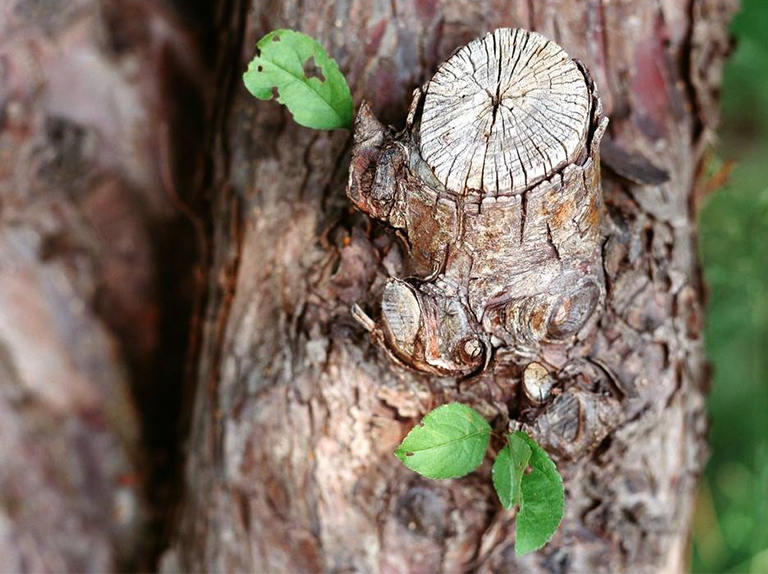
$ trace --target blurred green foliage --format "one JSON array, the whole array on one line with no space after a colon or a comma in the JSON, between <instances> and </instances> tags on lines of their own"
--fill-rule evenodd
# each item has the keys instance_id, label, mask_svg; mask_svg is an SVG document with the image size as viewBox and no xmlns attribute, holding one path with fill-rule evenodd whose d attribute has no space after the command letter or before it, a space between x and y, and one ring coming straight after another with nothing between
<instances>
[{"instance_id":1,"label":"blurred green foliage","mask_svg":"<svg viewBox=\"0 0 768 574\"><path fill-rule=\"evenodd\" d=\"M707 352L714 369L709 403L711 456L700 489L694 526L692 572L729 572L768 573L768 0L744 0L741 9L730 27L738 44L725 70L722 106L723 119L717 155L706 168L713 174L725 168L729 159L738 161L726 184L709 198L699 215L699 245L708 295L706 337Z\"/></svg>"}]
</instances>

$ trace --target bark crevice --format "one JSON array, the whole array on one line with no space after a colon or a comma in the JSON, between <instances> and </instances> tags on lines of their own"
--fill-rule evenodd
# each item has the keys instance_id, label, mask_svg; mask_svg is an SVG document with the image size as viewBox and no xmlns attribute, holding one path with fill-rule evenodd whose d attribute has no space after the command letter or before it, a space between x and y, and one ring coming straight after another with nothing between
<instances>
[{"instance_id":1,"label":"bark crevice","mask_svg":"<svg viewBox=\"0 0 768 574\"><path fill-rule=\"evenodd\" d=\"M316 36L340 62L357 100L372 99L360 111L357 138L349 166L360 187L379 191L350 194L355 204L401 233L344 211L343 177L349 143L343 134L311 134L284 121L274 122L275 108L237 96L232 110L230 184L244 203L242 233L237 242L217 218L231 222L231 206L220 203L215 217L220 257L214 259L211 278L236 254L240 261L229 313L221 316L223 300L211 299L207 315L224 319L221 331L207 330L203 339L223 352L202 357L203 365L221 365L201 378L187 470L188 491L179 533L164 562L167 570L386 570L398 568L506 571L514 567L532 571L643 570L679 567L684 557L684 531L702 451L703 403L698 381L703 375L699 333L680 329L684 318L700 314L687 201L698 152L688 131L690 110L681 116L674 59L643 56L659 33L659 6L654 3L620 2L595 8L569 3L516 4L503 14L490 5L464 2L399 4L396 23L390 7L379 8L355 1L325 2L311 15L289 0L269 12L256 10L247 20L246 46L273 27L293 27ZM413 189L434 179L409 150L429 143L417 133L429 87L416 98L403 133L384 127L373 114L405 118L404 99L416 78L427 78L455 48L492 29L522 24L554 38L591 69L613 123L613 140L631 158L603 175L603 194L581 212L555 210L541 221L541 210L552 204L536 194L540 181L522 194L504 196L502 178L484 174L494 163L487 147L474 155L478 184L451 159L447 174L463 188L497 188L479 199L450 190L404 202L398 182ZM536 266L541 283L563 275L573 248L561 228L596 229L594 242L599 308L575 343L542 345L537 329L519 329L491 353L493 368L459 368L441 354L435 363L422 357L423 342L400 330L395 358L411 367L414 355L427 373L409 372L391 361L387 350L348 314L354 304L379 323L384 293L395 302L386 312L401 326L412 324L414 299L421 317L441 312L435 300L469 309L455 334L456 349L471 335L493 348L486 326L500 339L508 322L513 330L546 303L534 293L495 292L477 297L482 281L477 250L459 253L475 231L464 216L492 218L506 212L518 249L536 239L552 266ZM467 402L503 430L511 416L527 423L559 463L568 486L567 517L559 534L541 553L520 560L513 557L513 521L498 510L485 468L465 481L431 484L396 466L390 452L420 415L451 399ZM569 293L576 309L590 308L594 286L573 276ZM558 161L539 156L550 136L545 134L512 161L527 165L530 156L550 168ZM488 124L507 129L515 125L490 98ZM591 189L600 173L597 166L573 179L579 189ZM682 29L690 16L685 11L664 14L665 26ZM345 33L319 17L333 7ZM579 115L555 116L553 135ZM567 168L546 185L571 186ZM520 171L519 181L526 189L538 175ZM648 175L648 164L670 175L668 180ZM205 445L221 444L220 455L212 459ZM725 25L720 17L710 20L712 34ZM663 62L664 72L657 76L650 62ZM675 35L670 50L686 50ZM424 227L425 213L438 224ZM570 318L554 309L547 317Z\"/></svg>"}]
</instances>

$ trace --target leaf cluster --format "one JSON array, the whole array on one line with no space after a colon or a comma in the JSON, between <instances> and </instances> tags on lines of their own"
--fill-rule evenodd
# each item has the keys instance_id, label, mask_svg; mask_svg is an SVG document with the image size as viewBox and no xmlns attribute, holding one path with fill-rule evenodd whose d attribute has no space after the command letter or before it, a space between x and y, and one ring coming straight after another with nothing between
<instances>
[{"instance_id":1,"label":"leaf cluster","mask_svg":"<svg viewBox=\"0 0 768 574\"><path fill-rule=\"evenodd\" d=\"M495 459L492 469L492 480L502 506L508 510L517 505L515 545L516 554L522 555L539 549L551 539L563 518L564 510L564 491L562 479L553 462L546 453L532 438L522 431L505 434L505 444ZM492 431L482 416L469 406L458 403L451 403L437 408L426 415L420 424L413 428L394 453L406 467L428 478L435 479L459 478L477 469L484 459Z\"/></svg>"}]
</instances>

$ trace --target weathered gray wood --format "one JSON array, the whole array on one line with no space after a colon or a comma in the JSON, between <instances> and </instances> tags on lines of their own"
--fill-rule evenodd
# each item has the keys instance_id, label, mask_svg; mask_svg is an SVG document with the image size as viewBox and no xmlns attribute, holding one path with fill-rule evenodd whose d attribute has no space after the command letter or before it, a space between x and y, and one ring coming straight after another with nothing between
<instances>
[{"instance_id":1,"label":"weathered gray wood","mask_svg":"<svg viewBox=\"0 0 768 574\"><path fill-rule=\"evenodd\" d=\"M492 195L521 192L540 181L576 158L585 140L589 123L590 97L584 76L562 48L537 33L519 29L502 28L471 42L442 64L427 86L420 131L420 150L424 159L447 189L459 193L477 189Z\"/></svg>"},{"instance_id":2,"label":"weathered gray wood","mask_svg":"<svg viewBox=\"0 0 768 574\"><path fill-rule=\"evenodd\" d=\"M171 466L187 320L195 287L187 254L206 253L208 306L193 325L189 348L197 388L188 447L184 503L163 565L187 571L682 571L690 502L704 453L700 296L690 198L699 156L715 121L730 2L419 0L285 0L262 2L217 2L206 25L217 28L204 50L162 2L9 1L0 11L0 460L0 570L105 570L134 566L160 542L156 531L146 531L142 492L154 498L154 512L168 489L155 470ZM419 151L421 107L410 110L412 142L396 141L374 118L402 128L409 93L429 79L454 50L498 27L535 29L587 63L611 120L600 226L586 225L600 249L594 260L577 253L569 262L602 262L605 289L585 338L557 345L522 316L534 317L545 282L562 294L559 267L540 248L550 216L540 210L547 181L509 176L509 190L475 167L480 149L495 176L499 157L475 132L476 151L461 179L449 170L442 185L426 161L403 162L403 148ZM460 481L427 482L398 465L391 452L413 423L436 405L453 399L476 406L500 431L512 420L527 425L556 457L567 482L566 518L554 541L541 552L518 561L514 556L513 517L500 509L490 486L488 466ZM275 103L255 103L239 83L257 38L277 26L299 29L317 37L339 61L357 101L368 100L370 134L350 166L373 194L357 196L363 209L395 226L397 233L351 211L344 193L351 142L344 133L321 134L297 127ZM425 313L460 312L422 371L406 370L370 342L367 330L381 328L383 299L397 328L399 356L416 357ZM407 172L441 192L404 203L396 182ZM590 293L546 315L554 334L567 330L571 307L590 309ZM197 222L184 202L207 184L213 203L197 207L206 220ZM486 269L503 269L475 280L466 263L469 254ZM482 250L481 233L497 215L502 220ZM494 291L511 270L534 269ZM495 321L479 321L498 302L506 303ZM139 399L141 425L127 396L130 387ZM525 156L558 172L557 160ZM475 57L496 68L500 60L481 53ZM585 161L566 145L567 163ZM594 277L597 269L575 265L579 274ZM476 93L488 111L493 95Z\"/></svg>"}]
</instances>

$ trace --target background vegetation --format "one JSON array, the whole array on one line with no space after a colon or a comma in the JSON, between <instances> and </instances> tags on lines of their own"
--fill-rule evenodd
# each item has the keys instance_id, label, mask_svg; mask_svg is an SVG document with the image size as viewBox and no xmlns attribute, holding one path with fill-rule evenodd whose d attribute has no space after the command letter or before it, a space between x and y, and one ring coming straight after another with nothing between
<instances>
[{"instance_id":1,"label":"background vegetation","mask_svg":"<svg viewBox=\"0 0 768 574\"><path fill-rule=\"evenodd\" d=\"M713 369L711 395L709 400L711 456L699 494L694 531L692 566L693 572L768 572L768 0L744 0L741 10L730 25L737 44L725 72L722 106L723 120L720 140L708 167L710 181L716 182L728 176L723 186L708 197L700 213L699 243L708 295L706 337L707 350Z\"/></svg>"}]
</instances>

